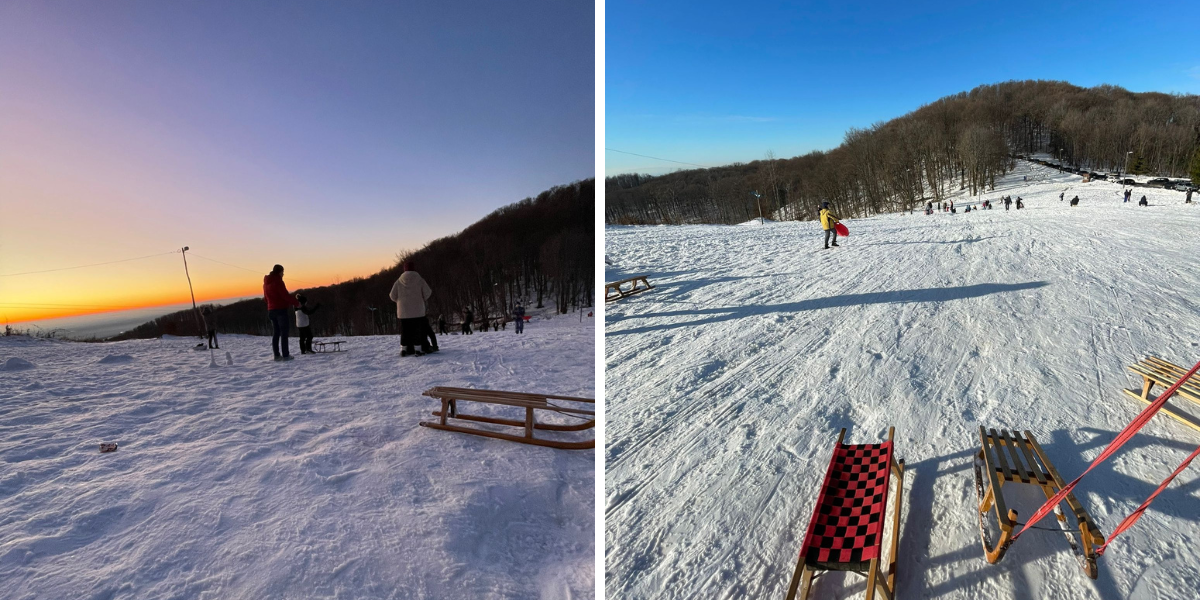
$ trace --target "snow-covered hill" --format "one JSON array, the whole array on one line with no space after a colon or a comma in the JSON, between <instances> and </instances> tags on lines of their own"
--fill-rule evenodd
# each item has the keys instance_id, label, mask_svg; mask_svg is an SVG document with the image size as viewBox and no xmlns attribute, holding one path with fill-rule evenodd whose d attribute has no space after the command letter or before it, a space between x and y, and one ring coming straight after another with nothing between
<instances>
[{"instance_id":1,"label":"snow-covered hill","mask_svg":"<svg viewBox=\"0 0 1200 600\"><path fill-rule=\"evenodd\" d=\"M612 227L606 231L607 280L646 273L655 290L609 305L606 326L606 593L611 599L783 598L839 427L849 427L849 443L877 442L895 425L898 456L907 461L897 597L961 599L990 598L1192 598L1200 587L1200 554L1194 541L1200 519L1200 472L1193 466L1159 497L1140 522L1102 556L1098 581L1086 579L1060 533L1034 531L1021 538L998 566L985 562L976 524L972 454L978 451L978 425L1032 430L1064 476L1073 479L1143 406L1120 391L1139 384L1125 367L1150 352L1189 367L1200 359L1200 205L1183 205L1183 193L1136 188L1134 200L1146 193L1151 207L1120 203L1120 187L1025 164L979 198L955 197L958 214L894 215L846 222L852 234L840 247L823 251L820 226L811 221L748 226ZM1200 433L1160 414L1119 455L1086 478L1076 492L1106 534L1146 497L1200 441ZM819 598L862 597L864 578L834 573L817 579ZM1008 195L1025 198L1025 210L961 212L963 204ZM1027 517L1042 501L1036 489L1010 486L1010 505ZM1082 199L1075 209L1058 200L1062 191Z\"/></svg>"},{"instance_id":2,"label":"snow-covered hill","mask_svg":"<svg viewBox=\"0 0 1200 600\"><path fill-rule=\"evenodd\" d=\"M590 319L568 315L532 321L523 337L508 331L440 337L440 354L400 359L398 337L347 337L348 353L300 356L288 363L272 362L269 337L223 336L215 368L208 352L189 349L194 340L139 340L102 345L0 337L0 599L307 598L590 598L594 596L594 451L562 451L418 427L436 406L420 392L437 385L537 391L594 397L594 327ZM99 454L100 442L118 442L116 453Z\"/></svg>"}]
</instances>

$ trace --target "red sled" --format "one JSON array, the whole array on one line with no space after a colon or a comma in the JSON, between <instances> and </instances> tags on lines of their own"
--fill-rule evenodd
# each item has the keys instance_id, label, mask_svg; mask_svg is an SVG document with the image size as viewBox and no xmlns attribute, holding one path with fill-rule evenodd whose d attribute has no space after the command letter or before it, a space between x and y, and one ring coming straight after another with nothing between
<instances>
[{"instance_id":1,"label":"red sled","mask_svg":"<svg viewBox=\"0 0 1200 600\"><path fill-rule=\"evenodd\" d=\"M848 237L849 231L846 226L839 222L835 224L835 230L839 236Z\"/></svg>"},{"instance_id":2,"label":"red sled","mask_svg":"<svg viewBox=\"0 0 1200 600\"><path fill-rule=\"evenodd\" d=\"M530 321L531 317L532 316L523 316L522 319L527 322Z\"/></svg>"}]
</instances>

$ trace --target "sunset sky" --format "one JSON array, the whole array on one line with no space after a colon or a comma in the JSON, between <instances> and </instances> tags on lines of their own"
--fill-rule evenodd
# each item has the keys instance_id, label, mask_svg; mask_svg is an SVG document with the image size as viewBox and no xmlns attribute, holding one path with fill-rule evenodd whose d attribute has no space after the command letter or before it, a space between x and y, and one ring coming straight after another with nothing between
<instances>
[{"instance_id":1,"label":"sunset sky","mask_svg":"<svg viewBox=\"0 0 1200 600\"><path fill-rule=\"evenodd\" d=\"M0 2L0 320L9 322L186 301L189 293L178 248L189 245L188 262L198 301L261 293L261 277L277 262L285 265L290 289L372 274L394 262L397 253L460 230L493 210L551 187L594 175L594 8L589 2L517 2L38 2ZM28 275L23 273L158 255L140 260Z\"/></svg>"}]
</instances>

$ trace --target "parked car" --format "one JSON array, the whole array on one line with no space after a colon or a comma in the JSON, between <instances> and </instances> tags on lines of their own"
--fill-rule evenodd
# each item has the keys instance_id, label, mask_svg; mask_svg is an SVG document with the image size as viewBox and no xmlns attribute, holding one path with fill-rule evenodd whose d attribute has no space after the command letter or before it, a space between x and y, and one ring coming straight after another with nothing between
<instances>
[{"instance_id":1,"label":"parked car","mask_svg":"<svg viewBox=\"0 0 1200 600\"><path fill-rule=\"evenodd\" d=\"M1120 183L1122 182L1122 178L1119 175L1111 174L1107 176L1107 180L1111 182Z\"/></svg>"},{"instance_id":2,"label":"parked car","mask_svg":"<svg viewBox=\"0 0 1200 600\"><path fill-rule=\"evenodd\" d=\"M1171 186L1171 181L1166 178L1155 178L1148 181L1146 185L1150 187L1165 188Z\"/></svg>"},{"instance_id":3,"label":"parked car","mask_svg":"<svg viewBox=\"0 0 1200 600\"><path fill-rule=\"evenodd\" d=\"M1184 192L1189 191L1197 191L1197 186L1196 186L1189 182L1180 182L1176 183L1173 189Z\"/></svg>"},{"instance_id":4,"label":"parked car","mask_svg":"<svg viewBox=\"0 0 1200 600\"><path fill-rule=\"evenodd\" d=\"M1136 181L1134 179L1130 178L1125 178L1120 182L1124 185L1128 185L1133 186L1138 185Z\"/></svg>"}]
</instances>

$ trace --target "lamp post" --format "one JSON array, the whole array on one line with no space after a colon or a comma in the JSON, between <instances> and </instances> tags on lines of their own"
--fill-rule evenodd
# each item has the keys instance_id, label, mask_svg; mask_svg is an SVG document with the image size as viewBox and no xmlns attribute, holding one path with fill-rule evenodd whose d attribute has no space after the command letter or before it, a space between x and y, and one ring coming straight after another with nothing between
<instances>
[{"instance_id":1,"label":"lamp post","mask_svg":"<svg viewBox=\"0 0 1200 600\"><path fill-rule=\"evenodd\" d=\"M760 215L760 225L765 224L761 206L761 194L756 191L757 190L752 190L752 194L756 199L757 204Z\"/></svg>"},{"instance_id":2,"label":"lamp post","mask_svg":"<svg viewBox=\"0 0 1200 600\"><path fill-rule=\"evenodd\" d=\"M190 248L185 246L181 250L182 255L185 268L185 275L187 278L189 286L189 290L193 306L193 309L197 324L199 333L198 335L202 337L204 334L204 328L200 320L200 316L196 304L194 297L194 292L190 278L186 261L186 252Z\"/></svg>"},{"instance_id":3,"label":"lamp post","mask_svg":"<svg viewBox=\"0 0 1200 600\"><path fill-rule=\"evenodd\" d=\"M1128 163L1133 151L1128 151L1126 154L1126 159L1125 161L1123 174L1128 172Z\"/></svg>"}]
</instances>

